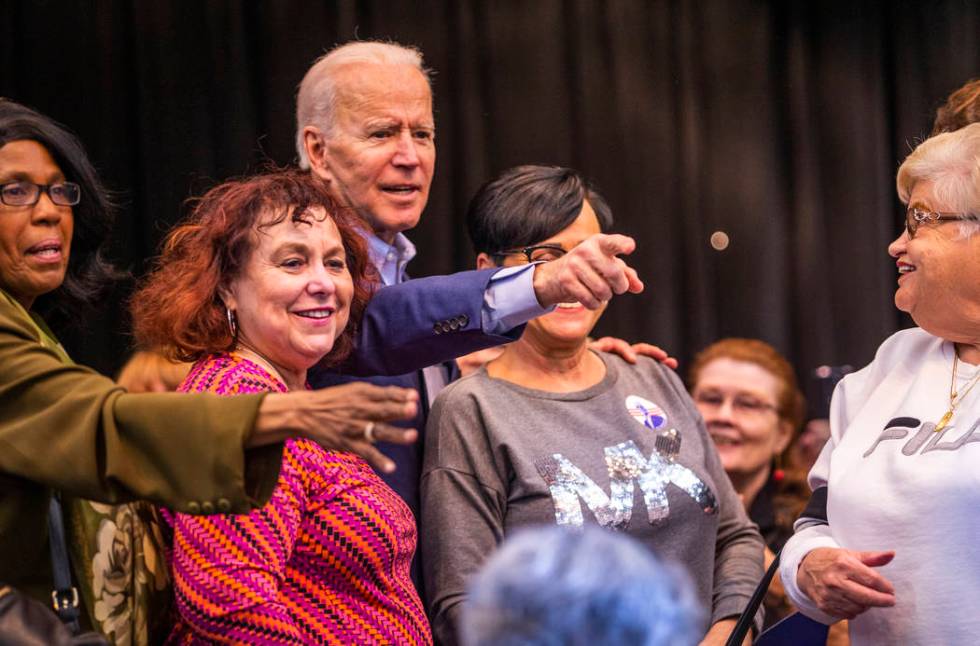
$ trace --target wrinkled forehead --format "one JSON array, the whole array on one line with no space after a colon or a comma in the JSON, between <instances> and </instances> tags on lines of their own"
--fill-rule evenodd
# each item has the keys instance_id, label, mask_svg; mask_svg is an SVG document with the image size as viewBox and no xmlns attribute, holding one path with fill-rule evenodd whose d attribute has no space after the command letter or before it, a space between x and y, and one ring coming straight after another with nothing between
<instances>
[{"instance_id":1,"label":"wrinkled forehead","mask_svg":"<svg viewBox=\"0 0 980 646\"><path fill-rule=\"evenodd\" d=\"M336 73L336 103L339 117L360 120L388 115L415 121L432 121L432 93L427 79L419 69L410 65L393 65L358 62L346 66Z\"/></svg>"}]
</instances>

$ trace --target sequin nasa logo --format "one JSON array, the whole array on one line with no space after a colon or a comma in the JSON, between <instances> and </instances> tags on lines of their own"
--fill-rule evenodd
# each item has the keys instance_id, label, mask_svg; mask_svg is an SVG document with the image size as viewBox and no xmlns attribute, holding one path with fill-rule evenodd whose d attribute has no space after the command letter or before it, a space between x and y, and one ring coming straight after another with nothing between
<instances>
[{"instance_id":1,"label":"sequin nasa logo","mask_svg":"<svg viewBox=\"0 0 980 646\"><path fill-rule=\"evenodd\" d=\"M647 458L633 439L602 448L610 489L608 493L578 466L558 452L535 460L536 469L548 486L555 508L556 523L560 525L581 526L585 523L582 504L590 510L599 525L623 530L631 520L634 503L634 486L639 485L649 524L656 525L667 521L671 512L667 487L673 487L685 493L707 514L717 513L717 501L713 492L692 470L675 461L680 452L681 438L676 428L667 428L668 416L660 406L639 396L631 395L625 399L626 412L640 425L656 434L653 451Z\"/></svg>"}]
</instances>

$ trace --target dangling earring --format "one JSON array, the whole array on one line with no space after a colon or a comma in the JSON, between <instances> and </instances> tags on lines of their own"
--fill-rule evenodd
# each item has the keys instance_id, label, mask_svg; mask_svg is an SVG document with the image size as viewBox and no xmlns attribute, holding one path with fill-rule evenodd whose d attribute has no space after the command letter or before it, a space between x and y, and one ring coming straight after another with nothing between
<instances>
[{"instance_id":1,"label":"dangling earring","mask_svg":"<svg viewBox=\"0 0 980 646\"><path fill-rule=\"evenodd\" d=\"M233 343L237 336L237 319L234 311L226 306L226 314L229 327Z\"/></svg>"},{"instance_id":2,"label":"dangling earring","mask_svg":"<svg viewBox=\"0 0 980 646\"><path fill-rule=\"evenodd\" d=\"M774 456L775 467L772 474L772 479L777 483L782 482L785 478L785 472L782 467L783 458L781 453L779 453Z\"/></svg>"}]
</instances>

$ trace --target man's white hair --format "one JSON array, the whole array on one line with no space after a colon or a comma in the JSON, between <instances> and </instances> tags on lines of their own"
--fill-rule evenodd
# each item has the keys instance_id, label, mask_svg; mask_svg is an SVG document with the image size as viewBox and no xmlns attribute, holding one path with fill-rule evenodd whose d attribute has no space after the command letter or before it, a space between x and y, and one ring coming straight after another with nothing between
<instances>
[{"instance_id":1,"label":"man's white hair","mask_svg":"<svg viewBox=\"0 0 980 646\"><path fill-rule=\"evenodd\" d=\"M935 198L947 203L955 211L970 214L980 218L980 123L975 123L953 132L938 134L921 143L905 160L899 169L896 180L898 194L903 203L908 204L915 184L921 181L933 181ZM980 230L980 221L960 221L960 231L963 236L969 236Z\"/></svg>"},{"instance_id":2,"label":"man's white hair","mask_svg":"<svg viewBox=\"0 0 980 646\"><path fill-rule=\"evenodd\" d=\"M431 85L429 71L424 67L422 53L417 48L401 45L393 42L371 41L355 41L336 47L315 61L304 77L298 88L296 120L296 145L300 168L309 169L310 163L305 149L303 129L312 124L328 134L334 127L334 116L337 100L336 74L347 66L358 64L371 64L396 66L409 65L419 70Z\"/></svg>"}]
</instances>

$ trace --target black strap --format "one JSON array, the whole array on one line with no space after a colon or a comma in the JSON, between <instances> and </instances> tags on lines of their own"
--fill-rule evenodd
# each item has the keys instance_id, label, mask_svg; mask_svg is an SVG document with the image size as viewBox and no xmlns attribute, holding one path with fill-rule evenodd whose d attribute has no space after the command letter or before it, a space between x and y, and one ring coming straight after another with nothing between
<instances>
[{"instance_id":1,"label":"black strap","mask_svg":"<svg viewBox=\"0 0 980 646\"><path fill-rule=\"evenodd\" d=\"M726 646L740 646L751 627L755 616L766 595L770 584L779 566L781 550L775 554L774 560L761 580L736 624L726 643Z\"/></svg>"},{"instance_id":2,"label":"black strap","mask_svg":"<svg viewBox=\"0 0 980 646\"><path fill-rule=\"evenodd\" d=\"M52 602L53 608L63 623L75 634L80 633L79 616L79 594L77 589L72 583L70 565L59 494L55 492L50 499L48 519L50 548L54 586L52 593Z\"/></svg>"}]
</instances>

